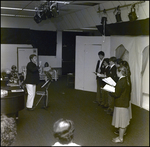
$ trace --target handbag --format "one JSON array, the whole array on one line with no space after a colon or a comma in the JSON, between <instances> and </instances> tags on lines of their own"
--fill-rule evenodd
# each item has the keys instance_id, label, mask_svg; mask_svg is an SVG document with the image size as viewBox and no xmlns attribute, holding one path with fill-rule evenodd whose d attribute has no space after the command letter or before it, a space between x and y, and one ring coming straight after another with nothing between
<instances>
[{"instance_id":1,"label":"handbag","mask_svg":"<svg viewBox=\"0 0 150 147\"><path fill-rule=\"evenodd\" d=\"M128 15L130 21L134 21L137 20L138 17L137 16L135 12L135 8L131 8L131 11Z\"/></svg>"}]
</instances>

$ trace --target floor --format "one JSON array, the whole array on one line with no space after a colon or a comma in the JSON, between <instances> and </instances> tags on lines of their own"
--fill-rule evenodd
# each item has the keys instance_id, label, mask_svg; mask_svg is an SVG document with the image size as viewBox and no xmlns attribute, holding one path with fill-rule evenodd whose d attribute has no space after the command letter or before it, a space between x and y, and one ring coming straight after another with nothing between
<instances>
[{"instance_id":1,"label":"floor","mask_svg":"<svg viewBox=\"0 0 150 147\"><path fill-rule=\"evenodd\" d=\"M112 142L112 138L117 137L114 133L115 128L111 125L112 117L106 113L102 107L94 103L93 102L97 94L93 92L87 92L79 90L75 90L73 84L67 85L67 76L63 76L59 77L58 81L53 81L49 87L49 101L47 110L42 109L43 101L41 101L34 111L29 111L25 109L19 112L19 118L17 121L17 136L15 141L11 146L50 146L54 144L56 140L53 136L52 130L54 122L61 118L74 120L75 125L75 129L74 142L83 146L149 146L149 112L132 104L132 118L129 126L127 130L127 134L124 138L124 142L121 144L116 144ZM36 103L40 96L36 96L35 103ZM38 85L37 90L40 90L40 85Z\"/></svg>"}]
</instances>

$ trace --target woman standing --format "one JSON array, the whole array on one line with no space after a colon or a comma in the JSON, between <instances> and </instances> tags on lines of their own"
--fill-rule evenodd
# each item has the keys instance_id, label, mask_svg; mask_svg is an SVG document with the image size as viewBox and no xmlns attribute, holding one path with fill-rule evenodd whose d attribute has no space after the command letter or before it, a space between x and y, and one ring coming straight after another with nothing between
<instances>
[{"instance_id":1,"label":"woman standing","mask_svg":"<svg viewBox=\"0 0 150 147\"><path fill-rule=\"evenodd\" d=\"M129 112L130 101L131 85L128 79L128 71L126 67L124 66L120 66L117 70L117 75L119 78L119 79L116 85L115 92L116 93L110 93L111 96L115 98L114 109L112 123L113 126L115 126L115 128L119 128L119 136L113 139L112 141L116 143L121 143L123 142L123 138L124 134L126 131L127 126L129 125L130 119L130 110Z\"/></svg>"},{"instance_id":2,"label":"woman standing","mask_svg":"<svg viewBox=\"0 0 150 147\"><path fill-rule=\"evenodd\" d=\"M40 64L38 67L37 62L37 56L35 54L31 54L29 57L30 61L27 65L27 72L25 82L27 90L28 93L26 106L28 110L33 110L33 109L32 106L33 108L34 97L35 99L36 86L39 82L39 72Z\"/></svg>"}]
</instances>

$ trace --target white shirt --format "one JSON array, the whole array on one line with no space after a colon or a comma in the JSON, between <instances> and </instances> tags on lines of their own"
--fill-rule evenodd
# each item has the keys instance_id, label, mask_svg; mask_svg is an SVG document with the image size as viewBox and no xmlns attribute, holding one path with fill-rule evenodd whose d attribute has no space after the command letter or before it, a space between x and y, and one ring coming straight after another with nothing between
<instances>
[{"instance_id":1,"label":"white shirt","mask_svg":"<svg viewBox=\"0 0 150 147\"><path fill-rule=\"evenodd\" d=\"M61 144L58 142L57 142L52 146L82 146L75 143L71 142L68 144Z\"/></svg>"}]
</instances>

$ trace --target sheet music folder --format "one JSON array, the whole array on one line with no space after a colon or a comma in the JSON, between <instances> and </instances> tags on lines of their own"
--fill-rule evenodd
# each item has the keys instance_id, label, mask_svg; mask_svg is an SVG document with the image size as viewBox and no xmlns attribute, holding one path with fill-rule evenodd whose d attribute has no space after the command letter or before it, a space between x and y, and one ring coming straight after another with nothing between
<instances>
[{"instance_id":1,"label":"sheet music folder","mask_svg":"<svg viewBox=\"0 0 150 147\"><path fill-rule=\"evenodd\" d=\"M107 84L102 88L100 89L102 89L109 92L115 92L115 87L111 86Z\"/></svg>"},{"instance_id":2,"label":"sheet music folder","mask_svg":"<svg viewBox=\"0 0 150 147\"><path fill-rule=\"evenodd\" d=\"M116 82L110 77L102 79L104 82L112 86L116 86Z\"/></svg>"}]
</instances>

